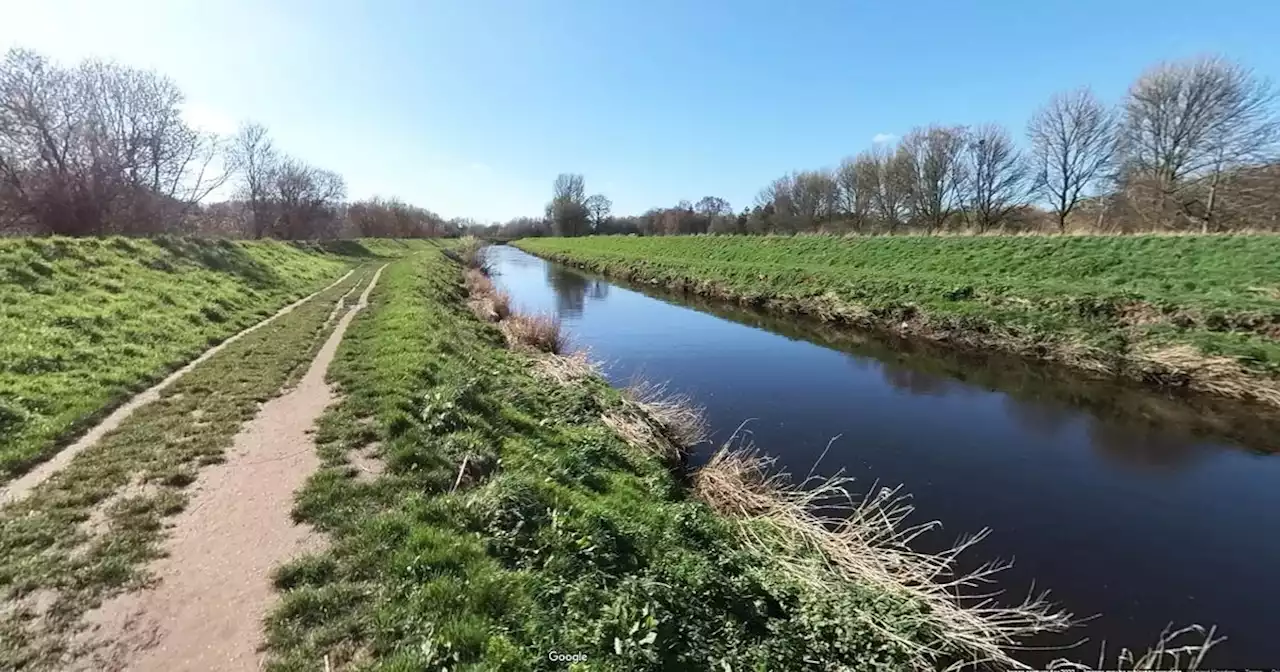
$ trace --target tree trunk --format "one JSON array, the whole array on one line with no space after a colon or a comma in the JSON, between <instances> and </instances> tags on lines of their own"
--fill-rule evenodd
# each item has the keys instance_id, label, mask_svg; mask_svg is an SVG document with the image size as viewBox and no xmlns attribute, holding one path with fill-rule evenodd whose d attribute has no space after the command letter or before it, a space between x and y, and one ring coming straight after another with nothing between
<instances>
[{"instance_id":1,"label":"tree trunk","mask_svg":"<svg viewBox=\"0 0 1280 672\"><path fill-rule=\"evenodd\" d=\"M1202 221L1202 233L1209 233L1213 219L1217 192L1220 175L1220 170L1215 168L1211 181L1206 205L1206 209L1204 217Z\"/></svg>"}]
</instances>

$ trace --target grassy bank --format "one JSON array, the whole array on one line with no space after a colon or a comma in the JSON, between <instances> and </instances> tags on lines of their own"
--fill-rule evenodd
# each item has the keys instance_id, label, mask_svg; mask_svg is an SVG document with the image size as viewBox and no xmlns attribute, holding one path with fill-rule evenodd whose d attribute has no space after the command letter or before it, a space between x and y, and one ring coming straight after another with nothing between
<instances>
[{"instance_id":1,"label":"grassy bank","mask_svg":"<svg viewBox=\"0 0 1280 672\"><path fill-rule=\"evenodd\" d=\"M1280 406L1280 236L919 237L610 237L525 239L515 244L532 253L598 273L734 301L786 313L805 313L827 321L933 340L964 348L992 349L1056 361L1088 371Z\"/></svg>"},{"instance_id":2,"label":"grassy bank","mask_svg":"<svg viewBox=\"0 0 1280 672\"><path fill-rule=\"evenodd\" d=\"M136 239L46 238L0 239L0 377L0 484L30 468L113 408L207 349L291 302L332 282L363 258L406 253L422 244L396 241L338 241L325 243L241 242L172 238Z\"/></svg>"},{"instance_id":3,"label":"grassy bank","mask_svg":"<svg viewBox=\"0 0 1280 672\"><path fill-rule=\"evenodd\" d=\"M964 610L943 593L906 582L890 585L871 577L902 579L904 570L947 576L946 561L913 558L879 522L849 526L826 551L812 547L825 522L783 514L812 502L808 495L780 496L757 458L727 456L699 474L686 474L671 443L693 437L675 430L679 409L613 390L578 360L539 353L555 346L536 329L511 328L502 297L471 293L484 282L442 255L421 255L386 268L369 308L348 332L330 372L344 396L322 419L317 436L325 465L300 493L295 515L328 534L329 548L282 567L275 578L284 598L267 625L271 669L565 669L553 654L580 656L574 669L822 669L891 670L944 667L951 662L992 655L1017 630L1062 624L1048 613ZM869 519L902 512L875 504L858 509ZM872 529L887 536L876 541L857 536ZM864 555L869 543L880 543L880 555Z\"/></svg>"},{"instance_id":4,"label":"grassy bank","mask_svg":"<svg viewBox=\"0 0 1280 672\"><path fill-rule=\"evenodd\" d=\"M187 502L186 489L204 466L220 462L242 424L256 414L260 403L277 395L282 385L311 360L314 345L334 326L329 318L338 300L373 274L371 263L290 313L227 347L165 389L157 401L142 407L46 481L35 488L27 499L0 509L0 669L63 669L63 656L74 651L81 617L106 597L147 583L146 565L161 552L165 519L181 511Z\"/></svg>"}]
</instances>

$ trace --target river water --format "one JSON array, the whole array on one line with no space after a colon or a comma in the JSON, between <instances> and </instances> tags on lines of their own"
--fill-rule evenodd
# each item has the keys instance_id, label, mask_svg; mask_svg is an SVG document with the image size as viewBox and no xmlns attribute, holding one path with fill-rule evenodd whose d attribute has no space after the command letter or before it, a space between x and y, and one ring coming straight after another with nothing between
<instances>
[{"instance_id":1,"label":"river water","mask_svg":"<svg viewBox=\"0 0 1280 672\"><path fill-rule=\"evenodd\" d=\"M489 248L496 279L522 311L557 313L576 348L586 348L612 382L622 386L639 376L688 395L705 408L717 443L729 438L744 422L753 443L801 477L822 457L817 473L844 471L866 487L902 484L913 496L919 520L940 520L944 527L927 545L990 527L992 534L971 552L975 560L1014 559L1000 586L1018 600L1032 587L1050 590L1054 600L1078 616L1096 617L1052 644L1089 640L1070 657L1094 662L1103 639L1113 654L1120 646L1147 647L1169 623L1215 625L1226 639L1206 661L1216 667L1280 667L1280 529L1280 434L1280 422L1248 409L1195 404L1156 393L1083 379L1016 359L959 357L914 345L829 330L802 320L772 317L645 288L624 287L538 258L508 246ZM1022 655L1033 666L1063 655L1060 651Z\"/></svg>"}]
</instances>

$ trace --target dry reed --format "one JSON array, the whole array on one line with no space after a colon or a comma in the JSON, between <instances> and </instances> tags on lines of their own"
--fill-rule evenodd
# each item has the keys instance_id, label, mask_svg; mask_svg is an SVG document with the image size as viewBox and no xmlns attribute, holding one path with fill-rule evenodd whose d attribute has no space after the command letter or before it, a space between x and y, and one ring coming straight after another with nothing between
<instances>
[{"instance_id":1,"label":"dry reed","mask_svg":"<svg viewBox=\"0 0 1280 672\"><path fill-rule=\"evenodd\" d=\"M795 580L823 592L843 582L866 586L920 605L911 615L894 615L895 622L877 622L875 614L864 614L866 624L897 643L909 654L916 669L935 669L943 661L952 661L947 669L984 665L1000 668L1024 668L1009 652L1036 633L1065 631L1072 623L1071 615L1052 606L1045 593L1032 594L1015 606L1002 606L992 588L993 576L1010 565L996 561L962 573L957 567L957 557L985 537L987 530L961 540L943 553L925 553L912 550L911 542L938 523L906 524L913 510L908 497L896 489L882 489L873 495L857 497L848 489L852 480L839 474L826 479L810 475L802 482L794 484L787 473L775 470L774 459L731 440L692 476L695 496L737 524L746 546L771 561ZM923 634L918 640L901 637L903 629Z\"/></svg>"},{"instance_id":2,"label":"dry reed","mask_svg":"<svg viewBox=\"0 0 1280 672\"><path fill-rule=\"evenodd\" d=\"M1048 669L1057 671L1074 670L1182 670L1193 672L1200 669L1206 655L1211 648L1226 638L1214 638L1216 629L1194 625L1175 630L1167 626L1155 645L1140 656L1128 649L1121 650L1114 664L1106 663L1105 643L1096 664L1088 665L1064 659L1054 661Z\"/></svg>"},{"instance_id":3,"label":"dry reed","mask_svg":"<svg viewBox=\"0 0 1280 672\"><path fill-rule=\"evenodd\" d=\"M622 390L624 401L632 405L656 424L664 436L682 448L688 449L707 440L709 431L703 408L695 405L691 397L685 394L669 393L664 385L638 379Z\"/></svg>"},{"instance_id":4,"label":"dry reed","mask_svg":"<svg viewBox=\"0 0 1280 672\"><path fill-rule=\"evenodd\" d=\"M473 268L467 270L464 274L464 282L470 297L468 305L471 309L480 319L491 322L499 322L511 315L510 299L507 294L497 289L489 277L479 270Z\"/></svg>"},{"instance_id":5,"label":"dry reed","mask_svg":"<svg viewBox=\"0 0 1280 672\"><path fill-rule=\"evenodd\" d=\"M561 384L571 384L599 374L599 370L595 363L590 360L587 352L581 350L565 355L549 355L538 358L534 367L535 373Z\"/></svg>"},{"instance_id":6,"label":"dry reed","mask_svg":"<svg viewBox=\"0 0 1280 672\"><path fill-rule=\"evenodd\" d=\"M561 330L561 322L555 315L549 314L526 315L522 314L512 314L498 324L511 347L524 348L559 355L568 349L568 340Z\"/></svg>"},{"instance_id":7,"label":"dry reed","mask_svg":"<svg viewBox=\"0 0 1280 672\"><path fill-rule=\"evenodd\" d=\"M1270 380L1251 376L1234 358L1204 355L1191 345L1179 345L1143 353L1141 361L1148 365L1154 365L1162 376L1177 376L1185 379L1187 387L1193 390L1237 399L1252 400L1280 407L1280 386Z\"/></svg>"}]
</instances>

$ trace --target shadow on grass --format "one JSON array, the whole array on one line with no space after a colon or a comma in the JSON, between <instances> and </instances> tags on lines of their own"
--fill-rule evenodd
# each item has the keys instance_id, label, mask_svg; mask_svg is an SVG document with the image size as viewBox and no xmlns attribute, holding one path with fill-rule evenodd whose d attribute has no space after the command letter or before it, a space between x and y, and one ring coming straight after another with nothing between
<instances>
[{"instance_id":1,"label":"shadow on grass","mask_svg":"<svg viewBox=\"0 0 1280 672\"><path fill-rule=\"evenodd\" d=\"M242 246L232 241L224 239L215 241L202 239L164 236L152 239L154 243L179 259L187 259L201 266L217 272L240 277L256 289L277 286L283 283L283 279L278 272L250 255Z\"/></svg>"},{"instance_id":2,"label":"shadow on grass","mask_svg":"<svg viewBox=\"0 0 1280 672\"><path fill-rule=\"evenodd\" d=\"M317 240L315 241L289 241L289 244L298 249L309 252L317 252L355 258L380 258L384 256L376 253L369 249L361 242L357 240ZM402 245L404 245L403 241L393 241ZM388 244L394 242L389 240L383 243Z\"/></svg>"}]
</instances>

